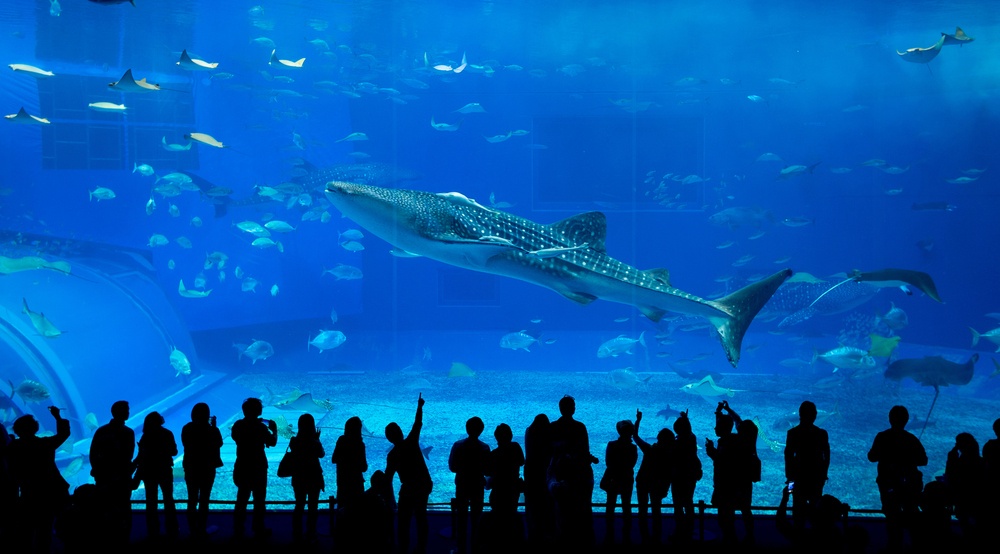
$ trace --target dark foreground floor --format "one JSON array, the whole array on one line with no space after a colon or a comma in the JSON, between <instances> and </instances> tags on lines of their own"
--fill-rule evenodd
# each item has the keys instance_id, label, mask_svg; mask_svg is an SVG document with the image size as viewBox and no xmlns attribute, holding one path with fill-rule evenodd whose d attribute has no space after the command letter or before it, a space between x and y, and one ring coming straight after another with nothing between
<instances>
[{"instance_id":1,"label":"dark foreground floor","mask_svg":"<svg viewBox=\"0 0 1000 554\"><path fill-rule=\"evenodd\" d=\"M172 554L203 552L348 552L334 543L329 510L321 510L318 528L319 539L313 544L294 544L292 538L290 510L273 510L268 513L267 525L272 531L271 536L263 539L247 538L236 540L232 533L232 511L212 511L209 524L218 528L205 542L195 542L189 537L183 511L180 515L180 537L172 541L162 538L150 541L146 535L145 513L137 509L133 514L132 544L135 552L168 552ZM773 516L756 515L756 543L752 549L747 545L724 548L718 539L718 529L714 516L706 516L700 526L696 526L695 539L685 551L695 552L795 552L787 539L778 533ZM884 520L880 517L857 517L849 520L849 526L866 541L863 545L854 545L849 552L882 552L885 548ZM451 537L451 517L448 511L431 511L430 516L430 536L428 553L449 553L457 547ZM633 529L633 545L623 544L620 537L614 544L604 544L605 522L603 513L595 512L596 552L663 552L665 547L645 548L639 545L637 530ZM76 552L56 539L53 546L55 552ZM666 517L664 525L666 535L673 529L672 518ZM743 537L743 524L737 523L738 534ZM525 547L524 552L541 550L536 547ZM676 552L681 549L673 548L668 542L668 550ZM620 535L621 520L615 523ZM559 553L562 549L553 547L550 551ZM80 549L85 552L91 549Z\"/></svg>"}]
</instances>

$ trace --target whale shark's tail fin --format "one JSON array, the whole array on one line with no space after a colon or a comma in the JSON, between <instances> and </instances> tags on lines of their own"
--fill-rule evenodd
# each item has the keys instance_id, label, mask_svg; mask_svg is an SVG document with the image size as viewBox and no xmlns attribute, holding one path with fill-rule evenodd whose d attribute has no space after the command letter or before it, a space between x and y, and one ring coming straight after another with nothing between
<instances>
[{"instance_id":1,"label":"whale shark's tail fin","mask_svg":"<svg viewBox=\"0 0 1000 554\"><path fill-rule=\"evenodd\" d=\"M708 302L730 316L709 318L716 328L720 340L730 363L735 367L739 360L742 340L746 331L753 319L785 280L792 275L792 270L786 268L766 278L746 286L718 300Z\"/></svg>"}]
</instances>

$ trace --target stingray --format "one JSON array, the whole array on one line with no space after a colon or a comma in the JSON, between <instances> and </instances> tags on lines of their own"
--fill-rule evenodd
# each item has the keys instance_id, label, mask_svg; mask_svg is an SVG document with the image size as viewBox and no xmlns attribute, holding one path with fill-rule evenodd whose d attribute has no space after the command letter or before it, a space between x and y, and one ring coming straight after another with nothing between
<instances>
[{"instance_id":1,"label":"stingray","mask_svg":"<svg viewBox=\"0 0 1000 554\"><path fill-rule=\"evenodd\" d=\"M939 394L940 386L957 385L966 385L972 380L975 364L979 358L979 353L974 353L965 364L950 361L940 356L928 356L920 358L901 359L891 363L885 371L885 378L899 381L907 377L922 385L933 387L935 392L934 398L925 420L925 424L920 435L926 427L926 421L929 420Z\"/></svg>"},{"instance_id":2,"label":"stingray","mask_svg":"<svg viewBox=\"0 0 1000 554\"><path fill-rule=\"evenodd\" d=\"M22 106L19 111L15 114L4 115L6 119L15 123L26 124L50 124L51 122L47 119L28 114Z\"/></svg>"},{"instance_id":3,"label":"stingray","mask_svg":"<svg viewBox=\"0 0 1000 554\"><path fill-rule=\"evenodd\" d=\"M941 48L945 44L947 35L943 34L938 42L929 47L921 48L910 48L903 52L896 52L905 61L916 63L928 63L934 59L940 52Z\"/></svg>"},{"instance_id":4,"label":"stingray","mask_svg":"<svg viewBox=\"0 0 1000 554\"><path fill-rule=\"evenodd\" d=\"M156 91L160 90L160 85L156 84L149 84L145 78L136 81L132 74L132 70L128 69L122 77L117 81L109 84L109 87L122 92L143 92Z\"/></svg>"},{"instance_id":5,"label":"stingray","mask_svg":"<svg viewBox=\"0 0 1000 554\"><path fill-rule=\"evenodd\" d=\"M920 271L892 268L888 268L879 270L866 272L854 270L850 277L857 282L867 282L879 287L897 287L905 285L910 285L920 290L937 302L943 303L938 293L935 285L930 275Z\"/></svg>"},{"instance_id":6,"label":"stingray","mask_svg":"<svg viewBox=\"0 0 1000 554\"><path fill-rule=\"evenodd\" d=\"M329 411L333 409L333 404L328 400L317 400L312 397L312 393L308 392L299 394L294 393L287 398L272 405L277 409L286 410L307 412L320 410Z\"/></svg>"},{"instance_id":7,"label":"stingray","mask_svg":"<svg viewBox=\"0 0 1000 554\"><path fill-rule=\"evenodd\" d=\"M225 148L224 144L210 135L203 133L193 132L183 136L190 141L197 142L218 148Z\"/></svg>"},{"instance_id":8,"label":"stingray","mask_svg":"<svg viewBox=\"0 0 1000 554\"><path fill-rule=\"evenodd\" d=\"M736 390L717 386L711 376L712 375L708 375L696 383L690 383L681 387L681 390L688 393L698 395L706 399L723 396L734 397Z\"/></svg>"},{"instance_id":9,"label":"stingray","mask_svg":"<svg viewBox=\"0 0 1000 554\"><path fill-rule=\"evenodd\" d=\"M209 62L199 59L190 57L185 48L182 52L179 61L175 63L183 69L194 71L203 71L216 69L220 65L216 62Z\"/></svg>"},{"instance_id":10,"label":"stingray","mask_svg":"<svg viewBox=\"0 0 1000 554\"><path fill-rule=\"evenodd\" d=\"M956 27L956 32L952 35L941 33L944 40L944 45L956 45L962 46L963 44L971 42L975 40L974 38L967 35L960 27Z\"/></svg>"}]
</instances>

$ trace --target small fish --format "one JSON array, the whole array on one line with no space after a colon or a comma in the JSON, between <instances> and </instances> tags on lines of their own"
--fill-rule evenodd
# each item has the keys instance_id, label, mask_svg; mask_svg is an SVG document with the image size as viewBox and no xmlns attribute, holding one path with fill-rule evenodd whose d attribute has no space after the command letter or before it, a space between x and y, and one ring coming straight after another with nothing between
<instances>
[{"instance_id":1,"label":"small fish","mask_svg":"<svg viewBox=\"0 0 1000 554\"><path fill-rule=\"evenodd\" d=\"M336 141L336 143L352 141L365 141L370 140L366 133L362 132L354 132Z\"/></svg>"},{"instance_id":2,"label":"small fish","mask_svg":"<svg viewBox=\"0 0 1000 554\"><path fill-rule=\"evenodd\" d=\"M256 286L260 283L254 277L247 276L242 279L241 284L241 292L256 292Z\"/></svg>"},{"instance_id":3,"label":"small fish","mask_svg":"<svg viewBox=\"0 0 1000 554\"><path fill-rule=\"evenodd\" d=\"M275 284L270 288L270 293L272 297L277 296L279 292L279 288L277 284Z\"/></svg>"},{"instance_id":4,"label":"small fish","mask_svg":"<svg viewBox=\"0 0 1000 554\"><path fill-rule=\"evenodd\" d=\"M527 352L531 351L527 348L538 341L538 339L528 334L525 329L520 331L509 333L500 338L500 347L515 350L523 350Z\"/></svg>"},{"instance_id":5,"label":"small fish","mask_svg":"<svg viewBox=\"0 0 1000 554\"><path fill-rule=\"evenodd\" d=\"M133 173L139 172L143 176L151 176L155 175L155 171L153 167L147 164L140 164L134 163Z\"/></svg>"},{"instance_id":6,"label":"small fish","mask_svg":"<svg viewBox=\"0 0 1000 554\"><path fill-rule=\"evenodd\" d=\"M363 278L362 270L356 267L344 264L337 264L334 268L323 271L322 275L331 274L338 280L354 280Z\"/></svg>"},{"instance_id":7,"label":"small fish","mask_svg":"<svg viewBox=\"0 0 1000 554\"><path fill-rule=\"evenodd\" d=\"M609 379L612 385L619 389L629 389L641 386L648 383L652 376L648 376L641 379L633 372L631 367L612 370L609 374Z\"/></svg>"},{"instance_id":8,"label":"small fish","mask_svg":"<svg viewBox=\"0 0 1000 554\"><path fill-rule=\"evenodd\" d=\"M117 104L110 102L95 102L88 104L89 108L96 111L116 113L124 113L127 109L124 104Z\"/></svg>"},{"instance_id":9,"label":"small fish","mask_svg":"<svg viewBox=\"0 0 1000 554\"><path fill-rule=\"evenodd\" d=\"M646 348L646 343L644 337L644 332L642 332L638 339L631 339L622 335L604 342L598 349L597 354L597 358L617 357L623 354L632 354L632 347L637 343Z\"/></svg>"},{"instance_id":10,"label":"small fish","mask_svg":"<svg viewBox=\"0 0 1000 554\"><path fill-rule=\"evenodd\" d=\"M891 330L900 330L908 325L908 317L905 311L897 307L891 302L891 307L886 313L877 317L876 320L886 324Z\"/></svg>"},{"instance_id":11,"label":"small fish","mask_svg":"<svg viewBox=\"0 0 1000 554\"><path fill-rule=\"evenodd\" d=\"M149 238L148 242L148 246L151 247L165 246L165 245L169 244L169 240L165 236L161 234L154 234Z\"/></svg>"},{"instance_id":12,"label":"small fish","mask_svg":"<svg viewBox=\"0 0 1000 554\"><path fill-rule=\"evenodd\" d=\"M679 417L681 412L680 411L670 407L669 403L664 409L659 410L655 415L669 420L671 418Z\"/></svg>"},{"instance_id":13,"label":"small fish","mask_svg":"<svg viewBox=\"0 0 1000 554\"><path fill-rule=\"evenodd\" d=\"M766 103L766 99L758 95L749 95L748 94L747 99L755 103L762 103L760 102Z\"/></svg>"},{"instance_id":14,"label":"small fish","mask_svg":"<svg viewBox=\"0 0 1000 554\"><path fill-rule=\"evenodd\" d=\"M790 217L782 219L782 223L786 226L791 227L801 227L810 225L815 223L815 220L813 218L801 217Z\"/></svg>"},{"instance_id":15,"label":"small fish","mask_svg":"<svg viewBox=\"0 0 1000 554\"><path fill-rule=\"evenodd\" d=\"M103 200L107 200L114 199L116 196L113 190L109 188L103 187L96 187L93 191L89 191L89 198L91 201L95 198L97 198L99 202Z\"/></svg>"},{"instance_id":16,"label":"small fish","mask_svg":"<svg viewBox=\"0 0 1000 554\"><path fill-rule=\"evenodd\" d=\"M340 346L346 341L347 337L343 332L335 330L321 330L316 336L307 342L307 351L309 346L316 347L321 353L326 350L334 349Z\"/></svg>"},{"instance_id":17,"label":"small fish","mask_svg":"<svg viewBox=\"0 0 1000 554\"><path fill-rule=\"evenodd\" d=\"M180 350L175 347L174 346L169 356L169 361L171 365L177 372L175 376L176 377L183 375L191 375L191 365L186 355Z\"/></svg>"},{"instance_id":18,"label":"small fish","mask_svg":"<svg viewBox=\"0 0 1000 554\"><path fill-rule=\"evenodd\" d=\"M272 345L266 341L260 340L255 340L241 353L251 359L254 365L258 360L265 360L274 354L274 350Z\"/></svg>"},{"instance_id":19,"label":"small fish","mask_svg":"<svg viewBox=\"0 0 1000 554\"><path fill-rule=\"evenodd\" d=\"M29 309L26 299L22 298L22 313L28 316L33 326L39 334L47 338L55 338L62 334L60 330L48 320L42 312L34 312Z\"/></svg>"},{"instance_id":20,"label":"small fish","mask_svg":"<svg viewBox=\"0 0 1000 554\"><path fill-rule=\"evenodd\" d=\"M25 379L15 387L12 381L7 380L11 387L11 396L18 395L25 404L30 403L39 403L44 401L50 397L50 393L44 385L36 381L28 379Z\"/></svg>"},{"instance_id":21,"label":"small fish","mask_svg":"<svg viewBox=\"0 0 1000 554\"><path fill-rule=\"evenodd\" d=\"M960 176L956 178L951 179L947 179L946 182L952 184L967 184L976 181L979 177Z\"/></svg>"},{"instance_id":22,"label":"small fish","mask_svg":"<svg viewBox=\"0 0 1000 554\"><path fill-rule=\"evenodd\" d=\"M363 244L357 241L345 241L340 243L341 247L351 252L356 252L363 251L365 248Z\"/></svg>"}]
</instances>

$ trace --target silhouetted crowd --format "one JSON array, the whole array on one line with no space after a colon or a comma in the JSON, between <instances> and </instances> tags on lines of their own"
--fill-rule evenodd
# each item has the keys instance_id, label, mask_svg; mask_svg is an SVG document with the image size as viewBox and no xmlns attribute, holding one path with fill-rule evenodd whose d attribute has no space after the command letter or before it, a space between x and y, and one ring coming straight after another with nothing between
<instances>
[{"instance_id":1,"label":"silhouetted crowd","mask_svg":"<svg viewBox=\"0 0 1000 554\"><path fill-rule=\"evenodd\" d=\"M681 412L670 428L660 428L652 444L639 436L643 413L615 424L618 437L605 445L605 474L597 481L592 467L601 460L592 454L587 427L575 418L575 400L569 395L559 400L559 417L553 421L540 413L525 430L523 451L506 422L494 428L495 449L480 439L486 424L477 416L466 421L467 436L453 444L447 463L455 475L454 536L457 552L588 551L596 548L591 500L595 483L607 494L605 545L613 548L631 543L633 489L637 494L639 538L652 548L666 541L681 549L692 543L695 519L693 494L703 472L688 412ZM178 538L179 528L173 492L176 440L157 411L146 415L140 440L128 425L129 403L120 400L111 406L111 420L95 431L88 454L94 483L78 486L72 495L56 464L56 451L71 436L70 424L55 407L49 407L57 432L38 437L39 424L32 415L21 416L11 426L16 439L0 424L0 541L9 552L50 552L57 534L67 551L128 550L132 529L131 492L144 485L149 544L169 544ZM997 436L981 447L970 433L960 433L947 457L945 473L925 483L921 468L929 463L920 439L905 429L909 416L904 406L894 406L888 413L889 428L877 434L866 457L877 466L878 487L890 551L921 550L959 544L979 545L988 535L986 525L1000 513L1000 418L992 426ZM331 456L336 467L337 549L347 552L426 552L428 541L428 501L433 484L420 443L424 402L421 394L408 434L394 421L384 428L391 446L383 469L372 472L367 489L364 475L369 469L360 417L349 418ZM846 526L847 505L823 491L831 465L828 432L816 426L817 407L807 400L798 409L799 424L787 431L784 453L785 482L775 524L794 549L828 552L864 550L866 537ZM753 486L761 480L757 424L741 418L725 401L715 411L715 440L705 439L704 450L713 467L712 505L717 511L722 547L754 546ZM232 477L238 491L232 517L234 540L263 540L272 533L265 523L268 465L264 450L277 445L277 423L262 418L263 404L255 397L242 402L243 416L230 429L237 448ZM191 541L204 542L216 529L208 524L209 503L224 440L206 403L198 403L182 430L183 476L188 492L186 515ZM295 500L292 516L294 543L304 545L316 543L319 496L326 486L320 460L327 456L312 414L302 414L277 471L279 477L290 477ZM672 493L674 522L672 535L664 537L663 502ZM246 519L252 497L251 538L246 537ZM523 492L525 515L518 515L518 502ZM743 535L737 533L737 511L741 516ZM398 476L401 488L395 494L392 481ZM488 490L490 511L483 513Z\"/></svg>"}]
</instances>

